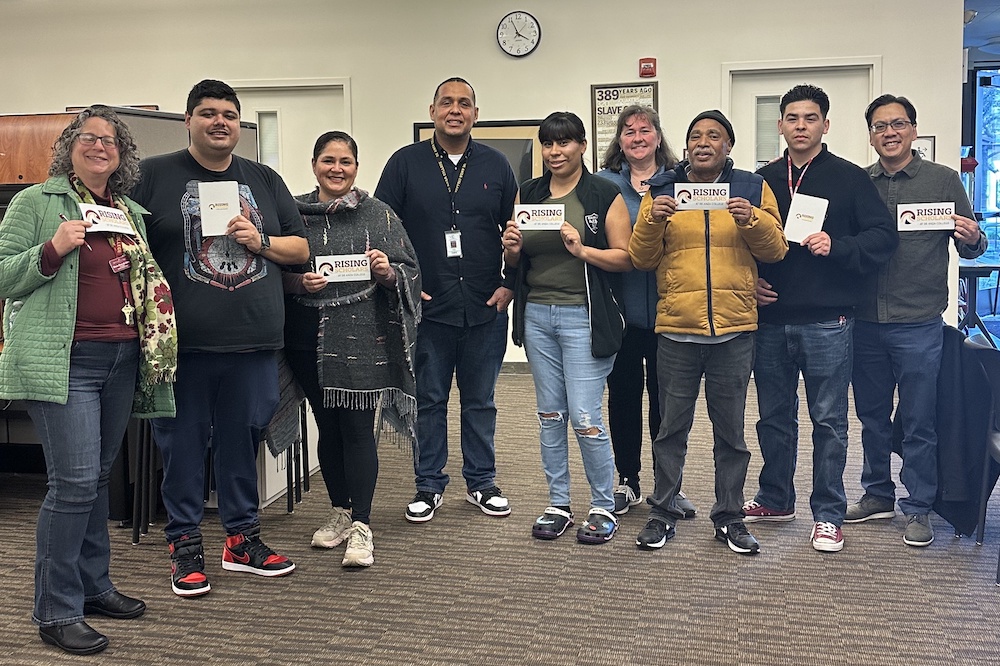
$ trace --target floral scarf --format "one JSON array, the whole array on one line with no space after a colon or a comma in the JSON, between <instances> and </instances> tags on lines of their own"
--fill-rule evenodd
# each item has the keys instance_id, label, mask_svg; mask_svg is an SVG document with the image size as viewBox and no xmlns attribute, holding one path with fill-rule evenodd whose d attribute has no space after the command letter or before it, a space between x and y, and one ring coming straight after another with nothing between
<instances>
[{"instance_id":1,"label":"floral scarf","mask_svg":"<svg viewBox=\"0 0 1000 666\"><path fill-rule=\"evenodd\" d=\"M129 208L120 197L112 194L112 202L126 217L136 234L132 237L135 243L121 243L122 251L130 260L129 282L136 309L138 331L140 336L140 353L138 383L133 405L133 413L148 413L153 411L153 390L156 385L173 382L177 363L177 335L172 298L169 286L142 236L138 231ZM77 176L71 173L68 179L84 203L95 204L93 195ZM108 242L116 247L116 234L108 234Z\"/></svg>"}]
</instances>

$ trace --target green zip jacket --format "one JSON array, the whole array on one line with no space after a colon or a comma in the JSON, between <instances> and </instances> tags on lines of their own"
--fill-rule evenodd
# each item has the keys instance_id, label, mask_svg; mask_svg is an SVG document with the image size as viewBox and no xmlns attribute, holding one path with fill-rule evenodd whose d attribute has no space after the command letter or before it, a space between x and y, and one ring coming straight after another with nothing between
<instances>
[{"instance_id":1,"label":"green zip jacket","mask_svg":"<svg viewBox=\"0 0 1000 666\"><path fill-rule=\"evenodd\" d=\"M12 200L0 225L0 298L5 298L3 316L4 349L0 356L0 398L34 400L65 404L68 397L70 355L76 321L79 265L77 248L67 255L58 271L52 277L41 273L41 260L44 243L53 237L61 222L60 213L69 219L80 219L79 198L65 175L53 177L18 193ZM163 384L156 387L153 410L134 416L148 418L174 415L173 384ZM138 231L145 237L144 208L125 198Z\"/></svg>"}]
</instances>

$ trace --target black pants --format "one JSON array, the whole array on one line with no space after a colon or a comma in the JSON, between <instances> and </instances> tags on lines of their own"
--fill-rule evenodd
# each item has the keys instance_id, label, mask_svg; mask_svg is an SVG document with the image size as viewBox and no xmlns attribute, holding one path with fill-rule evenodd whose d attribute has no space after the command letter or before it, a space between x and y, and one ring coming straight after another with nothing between
<instances>
[{"instance_id":1,"label":"black pants","mask_svg":"<svg viewBox=\"0 0 1000 666\"><path fill-rule=\"evenodd\" d=\"M615 460L621 483L627 480L638 489L641 466L641 445L643 438L642 409L644 384L646 390L648 405L648 426L651 440L655 438L660 428L661 419L657 373L657 335L653 330L626 326L622 347L617 355L613 369L607 380L608 390L609 424Z\"/></svg>"},{"instance_id":2,"label":"black pants","mask_svg":"<svg viewBox=\"0 0 1000 666\"><path fill-rule=\"evenodd\" d=\"M378 472L377 446L374 437L374 424L375 410L359 410L342 407L327 408L323 406L323 395L319 384L316 352L285 349L285 355L294 375L306 395L316 420L319 431L318 460L332 505L336 507L351 508L353 520L368 524Z\"/></svg>"}]
</instances>

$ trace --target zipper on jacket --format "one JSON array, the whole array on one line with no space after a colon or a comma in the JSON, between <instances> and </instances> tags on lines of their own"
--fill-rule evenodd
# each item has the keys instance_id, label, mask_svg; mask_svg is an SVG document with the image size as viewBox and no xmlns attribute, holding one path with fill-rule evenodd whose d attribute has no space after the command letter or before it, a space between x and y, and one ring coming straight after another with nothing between
<instances>
[{"instance_id":1,"label":"zipper on jacket","mask_svg":"<svg viewBox=\"0 0 1000 666\"><path fill-rule=\"evenodd\" d=\"M711 242L710 237L710 211L704 210L705 225L706 279L707 303L707 310L709 329L709 335L715 336L712 293L712 277L710 255Z\"/></svg>"}]
</instances>

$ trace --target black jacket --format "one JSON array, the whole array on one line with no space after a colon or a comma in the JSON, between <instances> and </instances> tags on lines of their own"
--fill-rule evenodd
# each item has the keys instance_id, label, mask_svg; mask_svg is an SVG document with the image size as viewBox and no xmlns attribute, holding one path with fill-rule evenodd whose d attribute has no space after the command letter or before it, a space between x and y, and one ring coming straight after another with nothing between
<instances>
[{"instance_id":1,"label":"black jacket","mask_svg":"<svg viewBox=\"0 0 1000 666\"><path fill-rule=\"evenodd\" d=\"M898 244L895 221L865 170L830 153L825 146L812 161L802 179L798 192L827 199L830 203L822 229L832 238L829 256L816 256L797 243L789 243L788 253L782 261L772 264L759 264L759 274L776 290L778 302L759 308L759 322L777 324L803 324L820 322L853 315L854 307L862 302L863 296L875 289L874 279L878 268L888 261ZM789 189L786 156L758 170L774 192L782 218L786 223L791 200ZM802 171L793 167L793 182L797 182Z\"/></svg>"}]
</instances>

